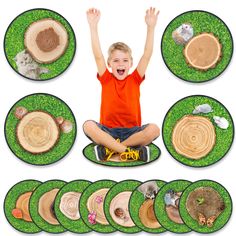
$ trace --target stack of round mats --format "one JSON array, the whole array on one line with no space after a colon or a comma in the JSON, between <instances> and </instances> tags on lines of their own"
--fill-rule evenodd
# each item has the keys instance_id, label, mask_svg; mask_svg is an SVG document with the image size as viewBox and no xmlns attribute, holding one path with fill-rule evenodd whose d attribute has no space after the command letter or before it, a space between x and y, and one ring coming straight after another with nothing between
<instances>
[{"instance_id":1,"label":"stack of round mats","mask_svg":"<svg viewBox=\"0 0 236 236\"><path fill-rule=\"evenodd\" d=\"M219 183L209 180L200 180L193 183L186 180L175 180L168 183L162 180L156 179L141 182L136 180L125 180L120 182L116 182L112 180L100 180L93 183L86 180L75 180L69 183L59 180L50 180L43 183L36 180L26 180L18 183L11 188L7 194L4 203L4 209L5 215L9 223L16 229L21 232L31 234L43 231L50 233L61 233L68 231L79 234L86 233L93 231L101 233L111 233L117 231L125 233L137 233L141 231L152 233L161 233L167 231L175 233L186 233L192 231L200 233L210 233L215 232L223 228L230 218L232 211L232 200L227 190Z\"/></svg>"}]
</instances>

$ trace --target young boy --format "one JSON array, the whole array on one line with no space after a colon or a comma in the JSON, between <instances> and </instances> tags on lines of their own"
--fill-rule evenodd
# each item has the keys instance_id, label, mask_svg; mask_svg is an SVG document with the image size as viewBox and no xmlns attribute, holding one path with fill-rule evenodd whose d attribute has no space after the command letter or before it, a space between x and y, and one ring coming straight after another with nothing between
<instances>
[{"instance_id":1,"label":"young boy","mask_svg":"<svg viewBox=\"0 0 236 236\"><path fill-rule=\"evenodd\" d=\"M86 121L83 126L85 134L97 144L95 147L95 153L98 160L103 161L109 160L113 154L119 154L121 161L140 160L145 162L149 162L150 154L149 149L147 145L159 136L160 131L157 125L153 124L148 124L141 126L141 114L139 97L140 93L139 87L145 77L145 72L152 55L154 39L154 32L159 11L156 12L155 8L151 8L146 11L145 21L147 25L147 34L144 52L136 68L133 73L129 74L129 71L133 64L131 49L125 44L120 42L112 44L109 49L107 63L109 68L111 68L111 73L107 68L105 60L101 50L97 27L101 15L99 10L92 8L87 11L87 18L90 28L92 48L98 71L97 77L102 86L100 123L90 120Z\"/></svg>"}]
</instances>

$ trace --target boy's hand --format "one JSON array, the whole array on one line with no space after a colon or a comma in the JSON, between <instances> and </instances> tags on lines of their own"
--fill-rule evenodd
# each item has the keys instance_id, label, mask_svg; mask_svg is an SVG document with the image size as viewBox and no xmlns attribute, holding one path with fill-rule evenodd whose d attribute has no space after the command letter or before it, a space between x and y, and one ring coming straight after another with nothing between
<instances>
[{"instance_id":1,"label":"boy's hand","mask_svg":"<svg viewBox=\"0 0 236 236\"><path fill-rule=\"evenodd\" d=\"M87 13L87 19L90 26L97 26L98 22L99 22L101 13L100 12L99 10L94 8L90 8L86 13Z\"/></svg>"},{"instance_id":2,"label":"boy's hand","mask_svg":"<svg viewBox=\"0 0 236 236\"><path fill-rule=\"evenodd\" d=\"M156 12L156 9L152 7L150 7L146 12L145 21L147 25L147 26L151 27L155 27L157 22L158 14L159 16L159 11Z\"/></svg>"}]
</instances>

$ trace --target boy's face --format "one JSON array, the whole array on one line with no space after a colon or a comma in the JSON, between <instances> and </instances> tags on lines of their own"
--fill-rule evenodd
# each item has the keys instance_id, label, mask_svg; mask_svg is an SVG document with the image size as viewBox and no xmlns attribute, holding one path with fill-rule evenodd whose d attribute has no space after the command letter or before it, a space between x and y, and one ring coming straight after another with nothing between
<instances>
[{"instance_id":1,"label":"boy's face","mask_svg":"<svg viewBox=\"0 0 236 236\"><path fill-rule=\"evenodd\" d=\"M129 53L128 52L124 52L119 50L114 50L116 51L112 52L111 57L108 63L108 65L112 70L113 75L119 80L122 80L126 78L129 72L129 70L132 66L132 61Z\"/></svg>"}]
</instances>

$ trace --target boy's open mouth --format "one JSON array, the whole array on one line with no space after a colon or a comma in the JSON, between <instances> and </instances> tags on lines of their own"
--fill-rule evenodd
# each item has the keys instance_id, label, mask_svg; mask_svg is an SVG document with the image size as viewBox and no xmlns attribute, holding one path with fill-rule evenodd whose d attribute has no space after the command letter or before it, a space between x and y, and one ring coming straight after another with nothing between
<instances>
[{"instance_id":1,"label":"boy's open mouth","mask_svg":"<svg viewBox=\"0 0 236 236\"><path fill-rule=\"evenodd\" d=\"M117 69L117 73L122 76L125 72L125 69Z\"/></svg>"}]
</instances>

